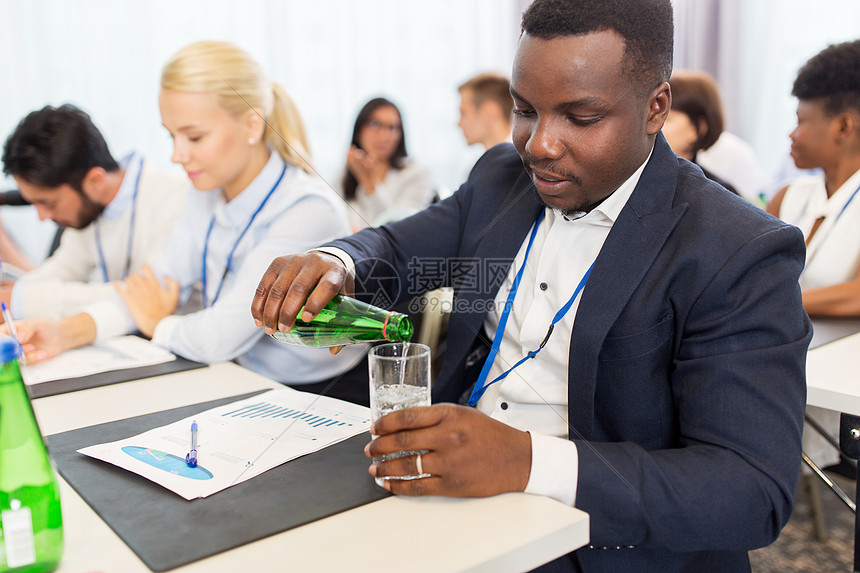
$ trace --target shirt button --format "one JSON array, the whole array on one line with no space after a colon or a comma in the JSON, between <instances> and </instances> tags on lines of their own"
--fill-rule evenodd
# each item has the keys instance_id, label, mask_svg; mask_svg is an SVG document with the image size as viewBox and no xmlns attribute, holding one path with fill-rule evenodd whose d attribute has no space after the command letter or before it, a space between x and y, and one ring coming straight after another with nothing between
<instances>
[{"instance_id":1,"label":"shirt button","mask_svg":"<svg viewBox=\"0 0 860 573\"><path fill-rule=\"evenodd\" d=\"M542 291L546 291L548 287L547 283L543 282L539 284L539 286Z\"/></svg>"},{"instance_id":2,"label":"shirt button","mask_svg":"<svg viewBox=\"0 0 860 573\"><path fill-rule=\"evenodd\" d=\"M503 410L507 410L508 408L508 404L507 402L503 402L500 404L500 408Z\"/></svg>"}]
</instances>

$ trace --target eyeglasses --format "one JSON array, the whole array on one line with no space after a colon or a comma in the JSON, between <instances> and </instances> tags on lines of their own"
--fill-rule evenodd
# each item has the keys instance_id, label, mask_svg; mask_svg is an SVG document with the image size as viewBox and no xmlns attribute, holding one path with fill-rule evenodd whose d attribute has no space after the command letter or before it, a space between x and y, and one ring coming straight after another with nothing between
<instances>
[{"instance_id":1,"label":"eyeglasses","mask_svg":"<svg viewBox=\"0 0 860 573\"><path fill-rule=\"evenodd\" d=\"M392 133L399 133L401 130L401 124L387 124L375 119L370 119L366 125L371 129L375 131L379 131L384 129Z\"/></svg>"}]
</instances>

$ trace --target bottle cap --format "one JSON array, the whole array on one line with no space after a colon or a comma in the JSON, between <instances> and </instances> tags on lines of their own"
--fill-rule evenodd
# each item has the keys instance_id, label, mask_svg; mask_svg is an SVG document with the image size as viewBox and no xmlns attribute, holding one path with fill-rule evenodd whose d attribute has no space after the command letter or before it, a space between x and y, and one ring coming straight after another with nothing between
<instances>
[{"instance_id":1,"label":"bottle cap","mask_svg":"<svg viewBox=\"0 0 860 573\"><path fill-rule=\"evenodd\" d=\"M0 336L0 362L9 362L20 356L21 352L21 346L17 339L11 336Z\"/></svg>"}]
</instances>

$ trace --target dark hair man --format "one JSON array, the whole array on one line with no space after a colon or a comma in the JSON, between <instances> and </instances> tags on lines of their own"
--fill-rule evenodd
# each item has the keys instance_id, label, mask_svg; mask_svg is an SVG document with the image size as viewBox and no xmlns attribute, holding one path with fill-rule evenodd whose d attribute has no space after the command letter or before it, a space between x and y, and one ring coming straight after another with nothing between
<instances>
[{"instance_id":1,"label":"dark hair man","mask_svg":"<svg viewBox=\"0 0 860 573\"><path fill-rule=\"evenodd\" d=\"M375 283L395 300L405 300L415 272L423 288L453 286L456 298L449 324L446 357L433 391L434 406L397 411L375 422L368 457L401 450L427 450L420 461L427 479L385 481L390 492L414 495L485 496L517 490L549 496L589 512L591 545L550 564L556 571L749 571L748 550L772 543L791 514L800 461L800 439L805 396L805 355L812 332L796 285L804 259L801 233L719 188L690 163L675 156L659 132L671 106L672 10L669 0L536 0L525 12L510 85L514 101L513 147L496 146L477 163L469 179L453 196L404 221L336 241L321 252L277 258L262 279L251 312L267 331L290 328L303 303L309 319L338 291L351 285L347 262L364 281L373 262L388 260L402 280L380 279ZM371 476L391 478L416 473L418 455L370 465ZM508 273L475 273L501 260L509 261ZM453 404L465 391L476 408ZM452 260L454 265L421 266L424 261ZM484 365L475 357L487 352L487 339L494 341ZM461 272L468 260L476 262L474 272Z\"/></svg>"},{"instance_id":2,"label":"dark hair man","mask_svg":"<svg viewBox=\"0 0 860 573\"><path fill-rule=\"evenodd\" d=\"M57 107L48 106L27 115L6 140L2 157L4 174L13 176L23 197L35 207L41 219L50 219L65 228L59 248L41 265L16 283L9 296L14 318L58 318L79 311L82 306L114 294L111 280L118 280L138 269L165 239L185 200L189 184L183 177L155 172L145 165L143 157L134 153L118 162L113 158L103 137L87 113L70 104Z\"/></svg>"}]
</instances>

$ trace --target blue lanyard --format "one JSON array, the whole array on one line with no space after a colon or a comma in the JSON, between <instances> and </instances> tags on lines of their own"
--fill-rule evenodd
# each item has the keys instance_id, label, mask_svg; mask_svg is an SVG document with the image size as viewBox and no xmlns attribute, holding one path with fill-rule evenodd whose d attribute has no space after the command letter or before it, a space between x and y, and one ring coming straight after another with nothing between
<instances>
[{"instance_id":1,"label":"blue lanyard","mask_svg":"<svg viewBox=\"0 0 860 573\"><path fill-rule=\"evenodd\" d=\"M860 187L859 185L852 194L849 199L840 211L838 215L834 224L839 220L845 211L854 199L856 195L860 192Z\"/></svg>"},{"instance_id":2,"label":"blue lanyard","mask_svg":"<svg viewBox=\"0 0 860 573\"><path fill-rule=\"evenodd\" d=\"M203 251L202 282L202 292L203 304L205 308L215 304L219 296L225 280L231 268L234 254L240 242L251 226L254 220L264 207L281 182L287 169L286 162L280 175L270 190L259 205L235 242L227 257L226 264L214 296L210 304L208 300L207 287L207 268L208 242L214 226L215 220L215 214L211 219L206 236Z\"/></svg>"},{"instance_id":3,"label":"blue lanyard","mask_svg":"<svg viewBox=\"0 0 860 573\"><path fill-rule=\"evenodd\" d=\"M133 192L127 249L125 263L121 277L123 280L127 277L130 271L134 232L136 213L136 203L143 166L143 158L141 158ZM103 251L100 236L99 219L94 222L94 231L97 251L104 282L110 282L106 261Z\"/></svg>"},{"instance_id":4,"label":"blue lanyard","mask_svg":"<svg viewBox=\"0 0 860 573\"><path fill-rule=\"evenodd\" d=\"M833 227L839 220L860 190L860 186L858 186L849 198L838 214L834 223ZM799 222L805 214L811 200L811 198L807 198L807 200L804 205L804 207L799 217L797 217L796 221Z\"/></svg>"},{"instance_id":5,"label":"blue lanyard","mask_svg":"<svg viewBox=\"0 0 860 573\"><path fill-rule=\"evenodd\" d=\"M491 349L469 399L468 404L474 408L488 387L506 378L515 369L529 359L533 358L541 351L548 341L556 324L566 315L575 300L587 282L594 264L591 264L575 289L573 294L564 306L556 313L540 346L535 350L530 352L510 368L490 382L486 384L485 383L500 347L506 325L526 264L531 249L539 226L544 216L544 211L541 211L533 228L521 266L515 278L507 299L496 331Z\"/></svg>"},{"instance_id":6,"label":"blue lanyard","mask_svg":"<svg viewBox=\"0 0 860 573\"><path fill-rule=\"evenodd\" d=\"M832 225L828 228L827 233L823 239L819 237L817 240L817 244L823 244L824 241L834 229L839 220L852 202L860 190L860 186L858 186L851 195L848 200L837 215ZM801 214L797 221L801 219L805 213L810 201L808 198L807 201ZM811 263L812 257L809 257L807 261L807 266ZM818 252L816 250L813 255Z\"/></svg>"}]
</instances>

